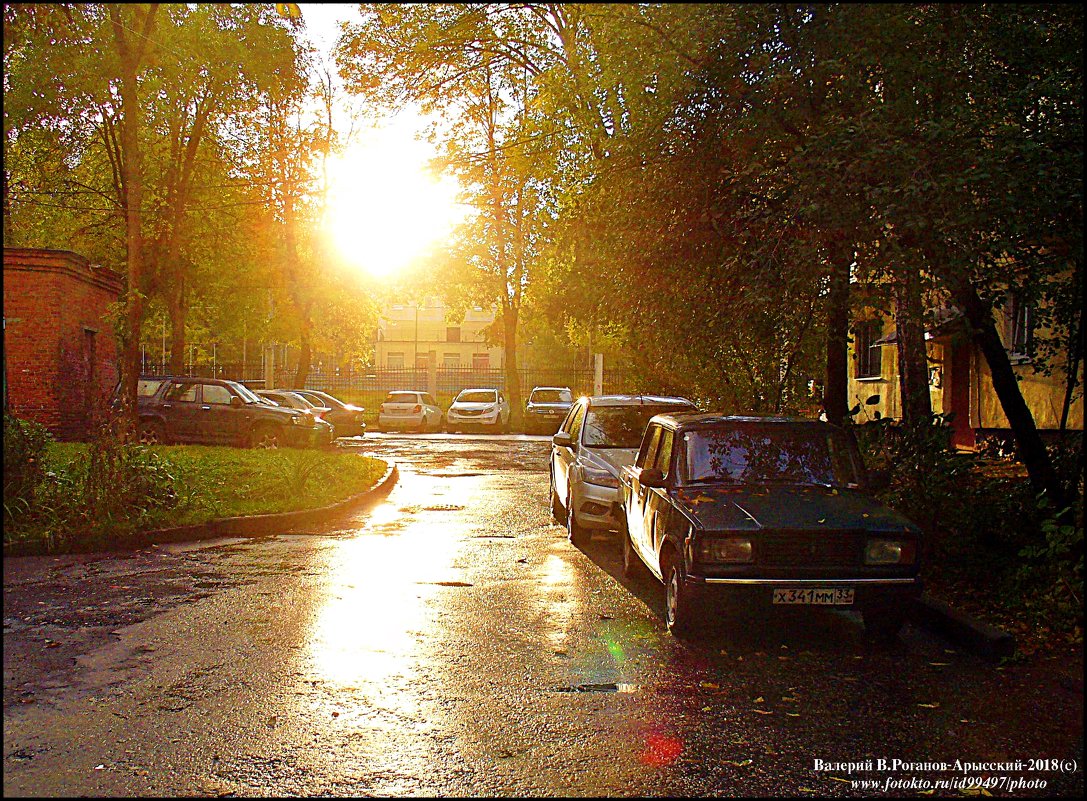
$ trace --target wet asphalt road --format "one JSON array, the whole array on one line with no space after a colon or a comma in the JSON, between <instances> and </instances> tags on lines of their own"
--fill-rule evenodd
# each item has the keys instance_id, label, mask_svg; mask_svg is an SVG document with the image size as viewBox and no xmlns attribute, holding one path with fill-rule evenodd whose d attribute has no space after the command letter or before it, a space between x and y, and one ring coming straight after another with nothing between
<instances>
[{"instance_id":1,"label":"wet asphalt road","mask_svg":"<svg viewBox=\"0 0 1087 801\"><path fill-rule=\"evenodd\" d=\"M1039 682L1037 666L994 667L911 625L890 645L868 642L856 615L825 610L787 609L756 621L726 618L686 645L668 636L663 623L663 589L649 577L624 580L614 538L598 536L584 552L574 549L549 515L544 437L375 436L348 446L398 461L401 479L385 503L336 527L305 534L163 546L127 554L4 560L4 795L452 795L456 796L715 795L879 795L849 782L1008 776L1044 782L1015 795L1082 795L1082 668ZM1036 759L1076 760L1076 771L878 769L879 758L907 762L1002 762ZM874 763L850 773L841 765L816 771L816 761ZM917 795L900 784L889 795Z\"/></svg>"}]
</instances>

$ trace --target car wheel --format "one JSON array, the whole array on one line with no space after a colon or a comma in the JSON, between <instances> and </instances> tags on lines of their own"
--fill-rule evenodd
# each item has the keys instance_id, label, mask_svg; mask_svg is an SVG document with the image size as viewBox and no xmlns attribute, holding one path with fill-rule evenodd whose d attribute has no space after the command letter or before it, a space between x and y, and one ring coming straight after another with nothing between
<instances>
[{"instance_id":1,"label":"car wheel","mask_svg":"<svg viewBox=\"0 0 1087 801\"><path fill-rule=\"evenodd\" d=\"M566 516L568 535L571 544L575 547L582 550L588 545L590 538L589 531L577 522L575 510L571 492L567 497L566 508Z\"/></svg>"},{"instance_id":2,"label":"car wheel","mask_svg":"<svg viewBox=\"0 0 1087 801\"><path fill-rule=\"evenodd\" d=\"M161 423L153 421L140 422L139 433L139 443L146 445L157 445L166 444L166 438L164 429Z\"/></svg>"},{"instance_id":3,"label":"car wheel","mask_svg":"<svg viewBox=\"0 0 1087 801\"><path fill-rule=\"evenodd\" d=\"M891 640L897 636L905 621L904 611L900 608L880 605L862 607L862 615L866 633L874 639Z\"/></svg>"},{"instance_id":4,"label":"car wheel","mask_svg":"<svg viewBox=\"0 0 1087 801\"><path fill-rule=\"evenodd\" d=\"M253 431L250 438L250 445L252 448L275 449L280 447L282 438L280 431L276 426L257 426Z\"/></svg>"},{"instance_id":5,"label":"car wheel","mask_svg":"<svg viewBox=\"0 0 1087 801\"><path fill-rule=\"evenodd\" d=\"M559 522L564 522L566 518L565 510L555 488L553 472L550 472L550 505L551 513L554 519Z\"/></svg>"},{"instance_id":6,"label":"car wheel","mask_svg":"<svg viewBox=\"0 0 1087 801\"><path fill-rule=\"evenodd\" d=\"M666 576L666 622L669 632L675 637L685 637L691 634L695 627L696 611L692 589L687 580L681 556L676 555L670 562Z\"/></svg>"}]
</instances>

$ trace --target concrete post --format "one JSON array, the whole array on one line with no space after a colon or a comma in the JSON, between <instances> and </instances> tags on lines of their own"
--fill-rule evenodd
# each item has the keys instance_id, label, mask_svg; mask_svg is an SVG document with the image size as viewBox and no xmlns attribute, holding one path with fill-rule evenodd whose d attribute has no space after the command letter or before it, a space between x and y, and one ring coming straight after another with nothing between
<instances>
[{"instance_id":1,"label":"concrete post","mask_svg":"<svg viewBox=\"0 0 1087 801\"><path fill-rule=\"evenodd\" d=\"M435 350L428 353L427 366L427 391L433 397L437 398L437 354Z\"/></svg>"},{"instance_id":2,"label":"concrete post","mask_svg":"<svg viewBox=\"0 0 1087 801\"><path fill-rule=\"evenodd\" d=\"M594 395L602 395L603 371L603 354L597 352L594 356Z\"/></svg>"}]
</instances>

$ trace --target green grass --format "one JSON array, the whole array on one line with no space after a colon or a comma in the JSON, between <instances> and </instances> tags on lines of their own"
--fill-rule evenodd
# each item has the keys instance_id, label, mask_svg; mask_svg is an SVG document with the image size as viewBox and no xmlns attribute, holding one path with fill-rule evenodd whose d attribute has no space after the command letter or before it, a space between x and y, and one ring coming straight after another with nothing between
<instances>
[{"instance_id":1,"label":"green grass","mask_svg":"<svg viewBox=\"0 0 1087 801\"><path fill-rule=\"evenodd\" d=\"M385 462L356 454L317 450L280 449L274 450L252 450L212 446L156 446L148 449L164 462L181 502L173 509L157 511L143 529L203 523L218 518L296 511L324 507L369 489L381 478L386 468ZM80 443L54 443L48 444L45 469L59 474L75 472L87 459L87 445ZM23 532L24 538L33 539L32 532Z\"/></svg>"}]
</instances>

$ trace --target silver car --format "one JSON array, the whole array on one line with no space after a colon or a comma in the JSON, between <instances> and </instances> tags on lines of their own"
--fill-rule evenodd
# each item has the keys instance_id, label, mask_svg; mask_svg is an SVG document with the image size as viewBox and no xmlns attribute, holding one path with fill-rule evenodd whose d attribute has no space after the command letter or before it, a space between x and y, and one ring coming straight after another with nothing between
<instances>
[{"instance_id":1,"label":"silver car","mask_svg":"<svg viewBox=\"0 0 1087 801\"><path fill-rule=\"evenodd\" d=\"M449 432L454 433L472 428L487 429L508 433L511 410L508 402L501 391L491 388L462 389L446 412L446 427Z\"/></svg>"},{"instance_id":2,"label":"silver car","mask_svg":"<svg viewBox=\"0 0 1087 801\"><path fill-rule=\"evenodd\" d=\"M587 543L592 530L619 530L620 521L620 497L618 476L621 469L633 463L648 421L656 414L698 410L693 403L681 397L638 395L604 395L578 398L554 436L550 457L550 506L555 519L567 525L569 538L575 546L582 547Z\"/></svg>"},{"instance_id":3,"label":"silver car","mask_svg":"<svg viewBox=\"0 0 1087 801\"><path fill-rule=\"evenodd\" d=\"M391 391L380 405L377 424L382 431L403 429L418 432L427 430L440 431L443 423L443 415L430 393L418 391Z\"/></svg>"}]
</instances>

